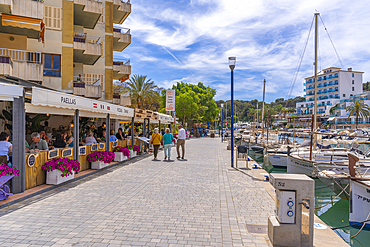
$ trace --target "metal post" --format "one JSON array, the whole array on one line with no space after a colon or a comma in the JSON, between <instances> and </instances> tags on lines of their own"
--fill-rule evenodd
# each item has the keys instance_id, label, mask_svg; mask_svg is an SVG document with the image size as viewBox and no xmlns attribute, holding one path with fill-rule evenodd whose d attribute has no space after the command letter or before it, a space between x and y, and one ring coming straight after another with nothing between
<instances>
[{"instance_id":1,"label":"metal post","mask_svg":"<svg viewBox=\"0 0 370 247\"><path fill-rule=\"evenodd\" d=\"M73 128L74 134L74 159L78 161L79 161L79 110L77 109L75 110L74 119L74 130Z\"/></svg>"},{"instance_id":2,"label":"metal post","mask_svg":"<svg viewBox=\"0 0 370 247\"><path fill-rule=\"evenodd\" d=\"M25 191L25 131L25 116L24 97L20 97L18 98L14 98L13 107L12 122L13 124L12 129L13 135L12 133L13 145L13 155L12 162L14 167L20 170L20 176L15 176L12 180L12 193L21 193Z\"/></svg>"},{"instance_id":3,"label":"metal post","mask_svg":"<svg viewBox=\"0 0 370 247\"><path fill-rule=\"evenodd\" d=\"M134 145L134 117L132 117L131 126L131 145Z\"/></svg>"},{"instance_id":4,"label":"metal post","mask_svg":"<svg viewBox=\"0 0 370 247\"><path fill-rule=\"evenodd\" d=\"M106 151L110 151L110 115L108 112L106 119Z\"/></svg>"},{"instance_id":5,"label":"metal post","mask_svg":"<svg viewBox=\"0 0 370 247\"><path fill-rule=\"evenodd\" d=\"M231 71L231 167L234 167L234 111L233 94L233 89L234 91L233 82L234 78L233 69Z\"/></svg>"},{"instance_id":6,"label":"metal post","mask_svg":"<svg viewBox=\"0 0 370 247\"><path fill-rule=\"evenodd\" d=\"M159 119L159 132L161 135L161 121Z\"/></svg>"},{"instance_id":7,"label":"metal post","mask_svg":"<svg viewBox=\"0 0 370 247\"><path fill-rule=\"evenodd\" d=\"M221 109L221 142L223 142L223 123L224 125L223 120L223 106Z\"/></svg>"}]
</instances>

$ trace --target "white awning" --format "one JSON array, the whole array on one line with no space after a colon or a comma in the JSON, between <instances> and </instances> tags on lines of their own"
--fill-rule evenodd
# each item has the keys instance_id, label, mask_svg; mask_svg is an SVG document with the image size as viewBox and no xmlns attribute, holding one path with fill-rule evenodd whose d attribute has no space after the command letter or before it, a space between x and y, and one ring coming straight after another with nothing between
<instances>
[{"instance_id":1,"label":"white awning","mask_svg":"<svg viewBox=\"0 0 370 247\"><path fill-rule=\"evenodd\" d=\"M330 117L330 119L329 117L327 121L334 121L335 119L335 117Z\"/></svg>"},{"instance_id":2,"label":"white awning","mask_svg":"<svg viewBox=\"0 0 370 247\"><path fill-rule=\"evenodd\" d=\"M98 117L100 118L106 116L107 113L111 114L112 118L119 119L123 119L132 118L134 115L134 109L113 104L105 102L73 95L71 94L33 87L32 90L32 100L31 102L33 106L41 106L51 108L56 108L68 110L73 110L80 109L80 116L93 117ZM30 111L32 108L29 107ZM54 113L48 112L50 114ZM33 108L35 110L37 108ZM52 110L56 111L55 109Z\"/></svg>"},{"instance_id":3,"label":"white awning","mask_svg":"<svg viewBox=\"0 0 370 247\"><path fill-rule=\"evenodd\" d=\"M159 121L161 121L161 124L170 124L174 122L174 118L172 116L160 113L158 113L159 115Z\"/></svg>"},{"instance_id":4,"label":"white awning","mask_svg":"<svg viewBox=\"0 0 370 247\"><path fill-rule=\"evenodd\" d=\"M16 98L23 96L23 91L24 91L22 86L15 85L4 83L0 83L0 100L5 101L13 101L15 97Z\"/></svg>"}]
</instances>

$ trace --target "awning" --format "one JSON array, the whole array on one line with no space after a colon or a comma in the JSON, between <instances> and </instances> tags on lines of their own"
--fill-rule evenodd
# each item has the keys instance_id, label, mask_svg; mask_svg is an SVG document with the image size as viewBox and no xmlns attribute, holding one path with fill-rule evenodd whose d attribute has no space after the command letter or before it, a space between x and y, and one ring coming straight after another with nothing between
<instances>
[{"instance_id":1,"label":"awning","mask_svg":"<svg viewBox=\"0 0 370 247\"><path fill-rule=\"evenodd\" d=\"M328 121L334 121L335 119L335 117L331 117L326 120Z\"/></svg>"},{"instance_id":2,"label":"awning","mask_svg":"<svg viewBox=\"0 0 370 247\"><path fill-rule=\"evenodd\" d=\"M10 26L22 28L33 29L33 30L40 31L41 20L39 19L21 16L11 15L2 13L2 26Z\"/></svg>"},{"instance_id":3,"label":"awning","mask_svg":"<svg viewBox=\"0 0 370 247\"><path fill-rule=\"evenodd\" d=\"M54 91L35 87L32 87L32 98L31 102L32 106L40 106L49 108L55 112L61 112L54 114L59 114L63 112L56 109L72 110L74 113L74 110L79 109L80 111L80 116L93 117L105 117L107 113L111 114L111 117L115 119L131 119L134 115L134 109L113 104L105 102L73 95L61 92ZM29 111L34 110L34 111L43 109L45 108L34 108L28 107ZM62 111L67 114L71 111ZM50 114L54 113L48 112Z\"/></svg>"},{"instance_id":4,"label":"awning","mask_svg":"<svg viewBox=\"0 0 370 247\"><path fill-rule=\"evenodd\" d=\"M3 83L0 83L0 100L5 101L13 101L15 97L16 98L23 96L23 92L24 90L22 86L15 85Z\"/></svg>"},{"instance_id":5,"label":"awning","mask_svg":"<svg viewBox=\"0 0 370 247\"><path fill-rule=\"evenodd\" d=\"M170 124L174 122L173 116L172 118L170 115L162 114L163 113L159 113L159 117L158 120L161 121L161 124Z\"/></svg>"}]
</instances>

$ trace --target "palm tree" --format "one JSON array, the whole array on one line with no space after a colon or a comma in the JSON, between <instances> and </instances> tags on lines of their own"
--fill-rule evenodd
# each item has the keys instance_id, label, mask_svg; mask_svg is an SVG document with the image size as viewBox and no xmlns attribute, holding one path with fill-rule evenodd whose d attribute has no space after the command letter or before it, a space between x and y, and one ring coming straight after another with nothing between
<instances>
[{"instance_id":1,"label":"palm tree","mask_svg":"<svg viewBox=\"0 0 370 247\"><path fill-rule=\"evenodd\" d=\"M341 105L338 103L336 104L332 107L331 107L329 111L330 113L330 115L334 115L336 108L337 108Z\"/></svg>"},{"instance_id":2,"label":"palm tree","mask_svg":"<svg viewBox=\"0 0 370 247\"><path fill-rule=\"evenodd\" d=\"M346 110L349 114L348 118L349 120L351 116L356 116L356 129L357 129L359 117L366 118L368 118L370 115L370 107L363 102L362 100L358 99L354 99L352 105L346 107Z\"/></svg>"},{"instance_id":3,"label":"palm tree","mask_svg":"<svg viewBox=\"0 0 370 247\"><path fill-rule=\"evenodd\" d=\"M132 104L133 105L140 109L140 108L144 107L149 108L152 104L155 105L159 103L160 101L160 96L158 92L158 88L151 79L147 79L147 76L137 75L135 75L129 79L129 82L127 82L124 88L124 89L130 93Z\"/></svg>"}]
</instances>

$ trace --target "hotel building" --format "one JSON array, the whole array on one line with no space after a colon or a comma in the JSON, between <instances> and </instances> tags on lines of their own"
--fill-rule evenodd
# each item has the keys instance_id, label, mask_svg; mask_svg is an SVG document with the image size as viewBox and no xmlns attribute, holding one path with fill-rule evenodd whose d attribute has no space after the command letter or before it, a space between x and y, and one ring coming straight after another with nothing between
<instances>
[{"instance_id":1,"label":"hotel building","mask_svg":"<svg viewBox=\"0 0 370 247\"><path fill-rule=\"evenodd\" d=\"M113 96L113 79L127 79L131 72L130 61L114 61L113 56L113 51L123 51L131 42L130 30L121 28L118 24L122 24L131 12L130 0L12 0L0 0L0 10L1 14L0 27L0 76L10 79L17 79L31 81L48 88L73 94L120 104L120 96Z\"/></svg>"}]
</instances>

